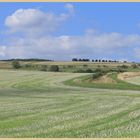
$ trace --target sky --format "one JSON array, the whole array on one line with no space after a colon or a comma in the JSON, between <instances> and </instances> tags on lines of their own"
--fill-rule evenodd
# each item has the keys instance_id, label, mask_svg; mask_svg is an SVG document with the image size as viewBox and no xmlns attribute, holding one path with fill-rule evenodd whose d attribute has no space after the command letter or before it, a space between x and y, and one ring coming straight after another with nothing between
<instances>
[{"instance_id":1,"label":"sky","mask_svg":"<svg viewBox=\"0 0 140 140\"><path fill-rule=\"evenodd\" d=\"M140 62L140 3L117 3L113 2L108 3L94 2L86 3L78 2L72 3L63 2L57 3L59 2L46 2L42 3L38 2L24 2L6 3L2 2L4 3L0 3L0 59L21 58L39 58L65 61L70 60L73 58L103 59L122 60Z\"/></svg>"}]
</instances>

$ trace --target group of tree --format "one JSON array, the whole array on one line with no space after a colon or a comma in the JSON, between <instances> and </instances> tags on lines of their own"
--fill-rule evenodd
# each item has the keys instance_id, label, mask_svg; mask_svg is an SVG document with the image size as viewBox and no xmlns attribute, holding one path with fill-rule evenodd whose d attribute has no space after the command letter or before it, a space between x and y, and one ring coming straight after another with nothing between
<instances>
[{"instance_id":1,"label":"group of tree","mask_svg":"<svg viewBox=\"0 0 140 140\"><path fill-rule=\"evenodd\" d=\"M94 62L103 62L116 63L121 62L116 60L112 60L98 59L94 59L92 60L90 61ZM88 62L91 60L89 59L83 59L79 58L81 59L77 58L73 58L72 61L83 61ZM127 63L127 61L123 61L123 63Z\"/></svg>"},{"instance_id":2,"label":"group of tree","mask_svg":"<svg viewBox=\"0 0 140 140\"><path fill-rule=\"evenodd\" d=\"M110 60L98 59L94 59L96 60L92 60L92 62L109 62L112 63L110 62L116 63L120 62L116 60Z\"/></svg>"},{"instance_id":3,"label":"group of tree","mask_svg":"<svg viewBox=\"0 0 140 140\"><path fill-rule=\"evenodd\" d=\"M83 61L87 62L91 60L88 59L81 59L83 58L77 59L79 58L73 58L72 61Z\"/></svg>"}]
</instances>

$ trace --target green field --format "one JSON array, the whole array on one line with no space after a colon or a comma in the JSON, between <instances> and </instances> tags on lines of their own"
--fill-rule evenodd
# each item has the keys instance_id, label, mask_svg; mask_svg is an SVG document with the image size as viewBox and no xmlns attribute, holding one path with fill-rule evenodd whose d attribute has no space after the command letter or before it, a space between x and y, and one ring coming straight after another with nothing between
<instances>
[{"instance_id":1,"label":"green field","mask_svg":"<svg viewBox=\"0 0 140 140\"><path fill-rule=\"evenodd\" d=\"M90 74L74 73L45 72L35 71L11 70L0 70L0 137L140 137L140 91L127 90L107 89L101 89L71 86L63 84L63 80L64 81L81 76L89 75Z\"/></svg>"}]
</instances>

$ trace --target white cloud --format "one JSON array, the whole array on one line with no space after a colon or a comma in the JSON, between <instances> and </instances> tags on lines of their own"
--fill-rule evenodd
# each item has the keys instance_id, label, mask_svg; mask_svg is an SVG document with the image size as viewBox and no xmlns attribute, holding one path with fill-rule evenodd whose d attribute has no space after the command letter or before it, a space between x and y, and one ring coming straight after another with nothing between
<instances>
[{"instance_id":1,"label":"white cloud","mask_svg":"<svg viewBox=\"0 0 140 140\"><path fill-rule=\"evenodd\" d=\"M9 26L10 32L14 33L17 32L23 32L29 35L33 35L43 33L49 33L55 31L59 25L63 23L67 18L69 18L71 13L62 13L58 15L55 14L51 12L47 12L47 13L37 9L18 9L11 15L6 18L5 23L5 24L8 28ZM70 7L70 5L66 7L72 12L72 4Z\"/></svg>"},{"instance_id":2,"label":"white cloud","mask_svg":"<svg viewBox=\"0 0 140 140\"><path fill-rule=\"evenodd\" d=\"M10 45L1 50L1 56L13 58L14 57L20 57L24 58L29 57L27 58L34 57L40 57L47 58L51 57L51 59L60 59L64 57L64 59L70 59L74 56L89 56L93 57L98 55L100 57L106 57L110 55L115 56L121 55L123 58L128 48L129 49L133 50L137 47L136 53L140 52L140 51L138 51L140 48L137 46L140 46L140 36L138 35L126 35L126 36L119 33L116 33L112 33L89 34L86 33L86 34L82 36L70 36L64 35L56 37L54 36L50 36L38 37L38 39L34 38L17 38L11 42L15 42L10 46Z\"/></svg>"},{"instance_id":3,"label":"white cloud","mask_svg":"<svg viewBox=\"0 0 140 140\"><path fill-rule=\"evenodd\" d=\"M121 58L125 58L126 51L130 51L130 53L136 55L138 58L140 54L140 35L136 34L124 35L120 33L115 32L105 33L101 33L94 29L87 29L84 35L76 36L63 35L59 36L52 36L50 33L56 30L59 26L61 24L69 18L74 12L74 8L72 4L66 4L65 7L68 11L68 13L62 13L58 15L51 12L44 12L40 10L36 9L20 9L16 10L13 14L7 17L5 21L5 24L12 33L12 38L6 40L8 43L0 46L0 58L30 58L34 57L38 58L59 59L70 59L73 57L88 57L95 58L93 57L109 58L109 56L117 56ZM22 34L23 32L25 36L21 37L13 33L17 33Z\"/></svg>"},{"instance_id":4,"label":"white cloud","mask_svg":"<svg viewBox=\"0 0 140 140\"><path fill-rule=\"evenodd\" d=\"M0 57L5 57L6 51L5 53L6 46L0 46Z\"/></svg>"}]
</instances>

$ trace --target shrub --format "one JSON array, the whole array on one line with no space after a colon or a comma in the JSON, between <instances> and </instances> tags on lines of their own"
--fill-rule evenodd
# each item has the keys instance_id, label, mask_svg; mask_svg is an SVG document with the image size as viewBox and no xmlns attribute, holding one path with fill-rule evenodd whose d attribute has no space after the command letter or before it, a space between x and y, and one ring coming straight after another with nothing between
<instances>
[{"instance_id":1,"label":"shrub","mask_svg":"<svg viewBox=\"0 0 140 140\"><path fill-rule=\"evenodd\" d=\"M93 79L96 79L106 74L112 70L108 69L104 69L98 68L93 71L94 73L92 76Z\"/></svg>"},{"instance_id":2,"label":"shrub","mask_svg":"<svg viewBox=\"0 0 140 140\"><path fill-rule=\"evenodd\" d=\"M59 67L57 65L53 65L50 67L50 71L54 72L58 72L59 71Z\"/></svg>"},{"instance_id":3,"label":"shrub","mask_svg":"<svg viewBox=\"0 0 140 140\"><path fill-rule=\"evenodd\" d=\"M25 64L24 66L23 64L23 68L31 70L40 70L40 65L29 64Z\"/></svg>"},{"instance_id":4,"label":"shrub","mask_svg":"<svg viewBox=\"0 0 140 140\"><path fill-rule=\"evenodd\" d=\"M101 72L96 72L98 73L94 73L92 76L93 79L97 79L105 74Z\"/></svg>"},{"instance_id":5,"label":"shrub","mask_svg":"<svg viewBox=\"0 0 140 140\"><path fill-rule=\"evenodd\" d=\"M47 65L41 65L40 68L41 71L47 71Z\"/></svg>"},{"instance_id":6,"label":"shrub","mask_svg":"<svg viewBox=\"0 0 140 140\"><path fill-rule=\"evenodd\" d=\"M126 70L121 68L119 68L118 67L117 72L122 73L122 72L126 72Z\"/></svg>"},{"instance_id":7,"label":"shrub","mask_svg":"<svg viewBox=\"0 0 140 140\"><path fill-rule=\"evenodd\" d=\"M116 72L121 73L122 72L126 72L127 70L123 68L115 68L113 69L114 68L110 69L110 72Z\"/></svg>"},{"instance_id":8,"label":"shrub","mask_svg":"<svg viewBox=\"0 0 140 140\"><path fill-rule=\"evenodd\" d=\"M120 65L122 66L117 66L117 68L127 69L129 67L126 65Z\"/></svg>"},{"instance_id":9,"label":"shrub","mask_svg":"<svg viewBox=\"0 0 140 140\"><path fill-rule=\"evenodd\" d=\"M103 70L100 68L96 68L93 72L98 73L96 72L101 72Z\"/></svg>"},{"instance_id":10,"label":"shrub","mask_svg":"<svg viewBox=\"0 0 140 140\"><path fill-rule=\"evenodd\" d=\"M88 69L84 72L91 73L93 73L93 70L92 69Z\"/></svg>"},{"instance_id":11,"label":"shrub","mask_svg":"<svg viewBox=\"0 0 140 140\"><path fill-rule=\"evenodd\" d=\"M14 60L13 59L12 64L13 68L16 69L20 68L21 66L19 62L20 61Z\"/></svg>"}]
</instances>

